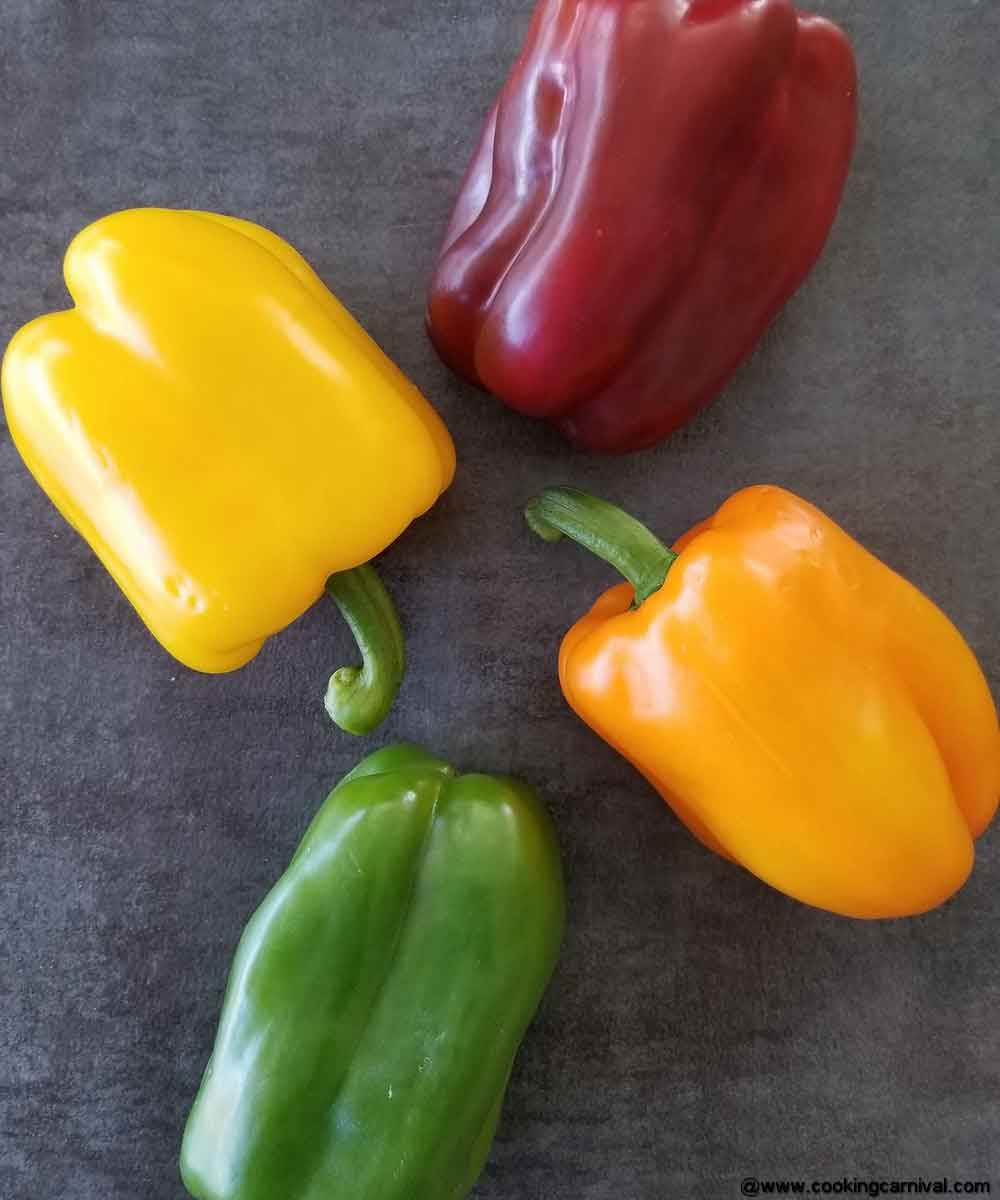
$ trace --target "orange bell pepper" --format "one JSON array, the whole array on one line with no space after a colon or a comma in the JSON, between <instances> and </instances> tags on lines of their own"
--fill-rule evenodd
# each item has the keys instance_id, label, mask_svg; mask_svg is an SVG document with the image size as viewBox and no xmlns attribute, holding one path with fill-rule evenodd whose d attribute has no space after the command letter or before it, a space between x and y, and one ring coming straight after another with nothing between
<instances>
[{"instance_id":1,"label":"orange bell pepper","mask_svg":"<svg viewBox=\"0 0 1000 1200\"><path fill-rule=\"evenodd\" d=\"M622 510L573 489L548 489L525 512L534 530L550 541L567 534L615 566L630 580L608 591L565 637L558 662L565 698L583 720L636 766L701 842L790 896L835 913L862 918L910 916L938 906L964 883L973 865L974 841L993 819L1000 790L1000 736L995 705L975 657L956 629L936 606L809 503L775 486L741 490L670 549Z\"/></svg>"}]
</instances>

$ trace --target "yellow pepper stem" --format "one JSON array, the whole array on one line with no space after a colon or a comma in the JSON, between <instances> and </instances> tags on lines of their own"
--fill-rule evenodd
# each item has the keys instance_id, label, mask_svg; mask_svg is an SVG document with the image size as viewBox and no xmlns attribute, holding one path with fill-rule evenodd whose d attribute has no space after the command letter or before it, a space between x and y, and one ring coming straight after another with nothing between
<instances>
[{"instance_id":1,"label":"yellow pepper stem","mask_svg":"<svg viewBox=\"0 0 1000 1200\"><path fill-rule=\"evenodd\" d=\"M633 607L637 608L662 585L677 555L667 547L644 525L616 506L575 488L554 487L546 489L526 505L524 515L531 529L545 541L556 542L566 535L617 569L634 587Z\"/></svg>"},{"instance_id":2,"label":"yellow pepper stem","mask_svg":"<svg viewBox=\"0 0 1000 1200\"><path fill-rule=\"evenodd\" d=\"M374 568L367 564L332 575L325 586L348 624L358 644L363 659L361 667L340 667L330 678L325 699L326 712L341 729L356 735L368 734L383 721L391 708L402 681L405 668L405 642L395 606Z\"/></svg>"}]
</instances>

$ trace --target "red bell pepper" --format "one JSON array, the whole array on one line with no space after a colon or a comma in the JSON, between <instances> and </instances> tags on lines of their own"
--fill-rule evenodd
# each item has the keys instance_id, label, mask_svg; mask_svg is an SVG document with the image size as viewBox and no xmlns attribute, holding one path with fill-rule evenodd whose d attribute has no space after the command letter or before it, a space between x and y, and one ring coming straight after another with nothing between
<instances>
[{"instance_id":1,"label":"red bell pepper","mask_svg":"<svg viewBox=\"0 0 1000 1200\"><path fill-rule=\"evenodd\" d=\"M856 71L851 46L841 31L825 20L798 13L790 0L540 0L527 42L486 124L459 196L430 291L427 322L435 347L453 369L524 413L549 419L580 447L613 452L636 449L659 441L717 394L815 263L833 223L849 167L856 127Z\"/></svg>"}]
</instances>

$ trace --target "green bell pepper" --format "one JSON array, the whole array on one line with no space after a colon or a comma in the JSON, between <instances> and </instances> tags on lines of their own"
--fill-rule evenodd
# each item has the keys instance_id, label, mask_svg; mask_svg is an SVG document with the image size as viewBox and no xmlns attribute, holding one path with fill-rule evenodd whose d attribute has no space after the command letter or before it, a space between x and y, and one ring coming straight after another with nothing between
<instances>
[{"instance_id":1,"label":"green bell pepper","mask_svg":"<svg viewBox=\"0 0 1000 1200\"><path fill-rule=\"evenodd\" d=\"M371 754L336 786L311 824L289 867L251 919L236 952L213 1052L185 1130L180 1169L188 1191L199 1200L461 1200L473 1186L488 1156L515 1053L554 968L562 931L565 900L558 851L550 822L532 790L508 778L457 774L450 766L414 746L396 745Z\"/></svg>"}]
</instances>

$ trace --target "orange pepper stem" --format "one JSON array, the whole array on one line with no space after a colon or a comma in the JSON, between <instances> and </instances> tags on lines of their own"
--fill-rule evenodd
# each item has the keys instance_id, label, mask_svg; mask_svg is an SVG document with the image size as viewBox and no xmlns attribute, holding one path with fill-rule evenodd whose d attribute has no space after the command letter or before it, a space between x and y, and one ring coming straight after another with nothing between
<instances>
[{"instance_id":1,"label":"orange pepper stem","mask_svg":"<svg viewBox=\"0 0 1000 1200\"><path fill-rule=\"evenodd\" d=\"M546 489L526 505L524 515L531 529L545 541L556 542L566 535L618 570L633 586L635 593L632 607L637 608L661 587L677 555L667 547L643 524L616 506L575 488L555 487Z\"/></svg>"},{"instance_id":2,"label":"orange pepper stem","mask_svg":"<svg viewBox=\"0 0 1000 1200\"><path fill-rule=\"evenodd\" d=\"M368 564L333 574L327 581L326 588L349 625L361 652L363 661L361 667L341 667L330 678L325 699L326 712L341 729L356 735L369 733L382 722L390 710L400 686L405 668L405 642L395 606L374 568Z\"/></svg>"}]
</instances>

